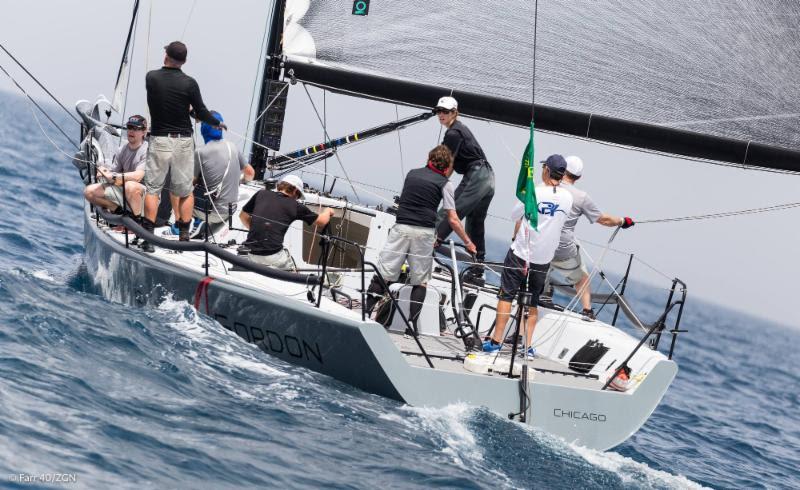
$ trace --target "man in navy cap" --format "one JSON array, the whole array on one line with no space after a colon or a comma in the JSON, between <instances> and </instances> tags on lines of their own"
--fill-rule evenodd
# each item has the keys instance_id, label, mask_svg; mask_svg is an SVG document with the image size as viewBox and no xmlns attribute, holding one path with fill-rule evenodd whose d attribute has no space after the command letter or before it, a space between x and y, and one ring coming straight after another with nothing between
<instances>
[{"instance_id":1,"label":"man in navy cap","mask_svg":"<svg viewBox=\"0 0 800 490\"><path fill-rule=\"evenodd\" d=\"M542 183L535 188L538 205L538 227L534 229L524 215L524 204L518 201L512 212L512 218L515 222L515 227L512 244L505 257L499 293L495 326L491 340L484 342L483 351L494 352L500 349L513 302L523 283L532 296L527 325L527 341L526 345L530 346L533 333L538 317L538 299L543 289L550 262L554 256L563 227L573 203L573 196L560 185L568 164L561 155L555 154L545 159L542 174ZM526 355L533 358L534 348L529 346Z\"/></svg>"}]
</instances>

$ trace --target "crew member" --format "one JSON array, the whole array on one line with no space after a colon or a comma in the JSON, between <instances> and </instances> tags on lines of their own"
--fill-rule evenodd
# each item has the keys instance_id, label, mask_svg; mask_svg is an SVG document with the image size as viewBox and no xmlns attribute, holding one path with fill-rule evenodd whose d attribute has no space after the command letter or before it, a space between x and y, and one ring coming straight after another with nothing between
<instances>
[{"instance_id":1,"label":"crew member","mask_svg":"<svg viewBox=\"0 0 800 490\"><path fill-rule=\"evenodd\" d=\"M254 176L254 170L247 162L245 158L235 145L223 139L223 133L221 129L215 128L204 122L201 126L201 134L206 144L195 151L194 179L195 183L194 194L194 217L205 220L206 214L206 207L208 207L208 225L214 225L226 222L235 208L239 198L239 182L252 180ZM223 121L223 117L216 111L210 112L218 121Z\"/></svg>"},{"instance_id":2,"label":"crew member","mask_svg":"<svg viewBox=\"0 0 800 490\"><path fill-rule=\"evenodd\" d=\"M191 221L193 205L192 191L194 150L190 114L215 128L228 129L225 125L215 118L205 107L197 82L180 70L187 58L187 47L181 42L175 41L164 47L166 51L163 68L148 72L146 76L147 101L152 120L151 136L144 181L146 187L144 228L152 233L158 208L160 194L168 171L171 179L171 198L177 205L176 223L180 231L179 239L183 241L189 240L189 226Z\"/></svg>"},{"instance_id":3,"label":"crew member","mask_svg":"<svg viewBox=\"0 0 800 490\"><path fill-rule=\"evenodd\" d=\"M494 173L481 147L468 127L458 120L458 103L454 97L441 97L434 110L441 124L447 128L442 143L450 149L454 159L453 167L455 172L464 176L455 190L456 211L459 219L465 219L465 230L475 243L477 251L476 258L478 262L484 262L486 253L485 238L485 221L495 190L495 178ZM453 229L450 219L445 219L445 213L441 210L436 233L439 241L446 240ZM480 283L483 277L482 267L472 267L464 279Z\"/></svg>"},{"instance_id":4,"label":"crew member","mask_svg":"<svg viewBox=\"0 0 800 490\"><path fill-rule=\"evenodd\" d=\"M498 299L496 321L492 337L482 345L485 352L493 352L500 349L513 302L524 280L528 291L532 296L527 325L527 356L533 357L535 352L531 344L532 335L538 318L538 300L543 289L550 262L553 258L569 210L573 204L572 195L560 185L567 166L565 159L558 154L547 157L542 173L542 184L535 188L536 197L538 202L538 226L535 230L524 215L524 204L518 201L512 212L512 218L516 223L512 244L505 257Z\"/></svg>"},{"instance_id":5,"label":"crew member","mask_svg":"<svg viewBox=\"0 0 800 490\"><path fill-rule=\"evenodd\" d=\"M587 193L574 186L575 182L581 178L583 169L583 162L578 156L570 156L565 159L567 163L566 172L561 186L573 195L573 203L561 233L560 242L550 266L550 271L558 271L581 294L580 299L583 307L582 318L587 321L593 321L596 317L591 305L591 293L587 269L582 261L580 251L574 235L575 228L580 217L584 216L592 223L597 223L604 226L628 228L636 224L630 217L617 217L603 213ZM545 290L549 290L550 273ZM542 301L548 301L546 296Z\"/></svg>"},{"instance_id":6,"label":"crew member","mask_svg":"<svg viewBox=\"0 0 800 490\"><path fill-rule=\"evenodd\" d=\"M242 209L239 216L245 228L249 230L245 244L250 250L249 258L255 262L284 270L295 270L294 260L289 252L283 247L284 237L290 225L296 220L301 220L307 224L313 224L321 228L327 225L334 212L332 208L324 208L318 215L297 200L303 197L303 183L300 177L293 175L286 175L279 181L275 191L263 189L252 196Z\"/></svg>"},{"instance_id":7,"label":"crew member","mask_svg":"<svg viewBox=\"0 0 800 490\"><path fill-rule=\"evenodd\" d=\"M413 286L411 294L410 316L415 325L426 296L426 286L431 276L437 212L440 202L451 227L462 240L470 253L476 253L476 247L462 226L457 214L454 190L449 178L453 171L453 157L446 145L439 145L429 152L426 166L409 171L406 177L399 201L395 224L389 232L386 244L379 257L378 270L386 282L397 281L404 263L409 262L409 283ZM387 292L376 274L369 285L365 309L370 313L379 297Z\"/></svg>"},{"instance_id":8,"label":"crew member","mask_svg":"<svg viewBox=\"0 0 800 490\"><path fill-rule=\"evenodd\" d=\"M125 183L125 195L127 202L127 210L134 216L142 216L142 190L143 186L140 182L144 178L148 143L144 141L147 128L147 121L142 115L134 115L129 118L126 124L127 136L127 143L119 147L115 153L110 168L99 166L97 170L98 183L88 185L84 192L85 198L94 205L100 206L112 212L122 214L123 192L123 175Z\"/></svg>"}]
</instances>

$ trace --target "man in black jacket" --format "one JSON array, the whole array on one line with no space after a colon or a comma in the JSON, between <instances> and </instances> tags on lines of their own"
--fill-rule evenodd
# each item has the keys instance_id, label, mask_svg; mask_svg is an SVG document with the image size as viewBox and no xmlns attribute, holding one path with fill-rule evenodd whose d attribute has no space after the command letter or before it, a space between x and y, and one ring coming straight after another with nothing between
<instances>
[{"instance_id":1,"label":"man in black jacket","mask_svg":"<svg viewBox=\"0 0 800 490\"><path fill-rule=\"evenodd\" d=\"M387 282L393 282L398 280L403 265L406 261L409 266L409 283L413 286L410 297L410 319L415 325L427 293L426 286L431 276L433 259L432 255L435 238L435 228L439 203L443 202L443 209L452 228L462 240L470 253L476 253L476 248L463 228L455 210L455 201L453 188L448 179L453 170L452 154L446 146L440 145L429 152L427 166L408 171L398 205L396 222L390 231L386 243L379 257L378 270ZM380 295L387 293L376 274L369 287L365 308L370 313Z\"/></svg>"},{"instance_id":2,"label":"man in black jacket","mask_svg":"<svg viewBox=\"0 0 800 490\"><path fill-rule=\"evenodd\" d=\"M495 178L494 173L480 145L468 127L458 120L458 102L452 97L441 97L434 110L441 124L447 128L442 143L449 148L453 155L453 168L456 173L463 175L461 182L455 190L456 211L459 219L465 219L465 230L475 242L477 250L476 258L480 262L484 261L486 252L484 223L495 191ZM444 241L454 229L441 211L436 232L439 241ZM465 278L473 282L482 283L483 270L478 266L472 268Z\"/></svg>"},{"instance_id":3,"label":"man in black jacket","mask_svg":"<svg viewBox=\"0 0 800 490\"><path fill-rule=\"evenodd\" d=\"M182 72L181 67L186 62L187 48L182 42L175 41L164 47L166 51L163 68L148 72L146 77L147 100L151 118L151 135L144 180L146 191L143 227L152 232L159 202L159 198L166 176L170 173L171 187L170 192L177 211L176 222L180 232L180 241L189 240L189 225L192 219L193 199L194 142L192 137L193 129L191 115L216 128L228 129L208 111L202 99L197 81ZM141 247L146 251L153 251L152 246L145 241Z\"/></svg>"}]
</instances>

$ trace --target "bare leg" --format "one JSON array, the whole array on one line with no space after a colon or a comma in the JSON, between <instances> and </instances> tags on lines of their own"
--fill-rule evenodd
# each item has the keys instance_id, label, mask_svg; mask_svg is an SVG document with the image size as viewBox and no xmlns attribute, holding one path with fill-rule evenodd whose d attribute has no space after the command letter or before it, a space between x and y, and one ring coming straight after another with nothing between
<instances>
[{"instance_id":1,"label":"bare leg","mask_svg":"<svg viewBox=\"0 0 800 490\"><path fill-rule=\"evenodd\" d=\"M512 303L504 300L498 300L495 325L492 336L492 341L497 344L502 343L506 325L509 319Z\"/></svg>"},{"instance_id":2,"label":"bare leg","mask_svg":"<svg viewBox=\"0 0 800 490\"><path fill-rule=\"evenodd\" d=\"M589 284L589 275L584 275L575 285L576 292L580 292L583 288L580 299L584 310L591 310L591 292Z\"/></svg>"},{"instance_id":3,"label":"bare leg","mask_svg":"<svg viewBox=\"0 0 800 490\"><path fill-rule=\"evenodd\" d=\"M116 210L117 204L105 198L104 189L102 184L93 184L86 187L84 191L84 195L87 200L88 201L96 206L99 206L112 211Z\"/></svg>"},{"instance_id":4,"label":"bare leg","mask_svg":"<svg viewBox=\"0 0 800 490\"><path fill-rule=\"evenodd\" d=\"M532 337L538 318L538 308L534 307L529 307L527 325L527 345L531 346Z\"/></svg>"},{"instance_id":5,"label":"bare leg","mask_svg":"<svg viewBox=\"0 0 800 490\"><path fill-rule=\"evenodd\" d=\"M192 214L194 203L194 198L193 194L189 194L189 195L185 197L177 198L178 204L178 213L175 218L185 223L191 222L192 218Z\"/></svg>"},{"instance_id":6,"label":"bare leg","mask_svg":"<svg viewBox=\"0 0 800 490\"><path fill-rule=\"evenodd\" d=\"M136 182L126 182L125 187L125 193L129 206L128 210L138 217L142 212L143 200L143 191L141 185Z\"/></svg>"},{"instance_id":7,"label":"bare leg","mask_svg":"<svg viewBox=\"0 0 800 490\"><path fill-rule=\"evenodd\" d=\"M151 222L155 222L160 200L158 194L149 194L149 193L145 195L144 202L144 208L145 218Z\"/></svg>"}]
</instances>

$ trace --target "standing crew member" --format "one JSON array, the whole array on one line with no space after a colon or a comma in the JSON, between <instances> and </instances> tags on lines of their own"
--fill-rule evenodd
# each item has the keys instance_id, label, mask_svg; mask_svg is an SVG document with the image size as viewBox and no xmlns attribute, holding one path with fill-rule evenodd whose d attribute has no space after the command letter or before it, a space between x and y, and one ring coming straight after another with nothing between
<instances>
[{"instance_id":1,"label":"standing crew member","mask_svg":"<svg viewBox=\"0 0 800 490\"><path fill-rule=\"evenodd\" d=\"M573 204L573 196L559 185L567 166L563 156L555 154L547 158L542 173L542 185L536 187L535 191L538 202L538 231L533 228L524 216L524 205L519 201L512 212L512 219L516 222L513 241L504 261L498 300L496 321L491 340L484 342L483 351L494 352L500 349L513 301L517 294L525 277L524 271L527 265L527 291L532 294L532 303L527 320L527 345L530 346L533 333L538 317L539 297L543 289L550 262L553 258L569 210ZM531 345L526 354L529 358L534 356L534 349Z\"/></svg>"},{"instance_id":2,"label":"standing crew member","mask_svg":"<svg viewBox=\"0 0 800 490\"><path fill-rule=\"evenodd\" d=\"M495 178L494 173L481 147L468 127L458 120L458 102L452 97L441 97L434 110L441 124L447 128L442 143L449 148L453 156L453 168L456 173L464 175L455 192L456 211L459 219L465 219L465 228L468 235L474 240L477 250L476 257L478 262L484 262L486 253L485 238L485 221L495 189ZM445 219L445 213L443 209L439 214L439 223L436 230L438 241L445 241L453 229L449 219ZM473 267L464 278L479 283L483 277L482 267Z\"/></svg>"},{"instance_id":3,"label":"standing crew member","mask_svg":"<svg viewBox=\"0 0 800 490\"><path fill-rule=\"evenodd\" d=\"M562 274L567 281L574 286L577 292L583 291L580 297L583 309L582 318L587 321L593 321L596 317L591 305L591 295L588 271L581 259L580 249L575 240L574 230L581 215L585 216L591 223L597 223L604 226L613 227L619 226L625 229L635 225L634 221L628 217L617 217L602 213L588 194L574 186L575 182L582 177L583 161L578 156L570 156L565 159L567 163L566 172L561 186L573 195L573 204L561 233L560 242L550 266L550 271L555 270ZM550 275L549 273L545 290L549 290ZM542 300L547 301L548 297Z\"/></svg>"},{"instance_id":4,"label":"standing crew member","mask_svg":"<svg viewBox=\"0 0 800 490\"><path fill-rule=\"evenodd\" d=\"M153 232L161 192L167 173L170 172L171 186L171 197L177 204L176 224L180 230L179 239L183 241L189 240L189 226L192 218L193 200L192 190L194 153L193 128L190 116L193 111L195 117L216 128L228 129L225 125L211 115L203 102L198 84L193 78L182 72L181 68L187 58L187 48L181 41L174 41L165 47L164 67L148 72L146 76L147 101L152 121L151 136L144 181L146 188L144 229ZM145 243L142 248L153 248Z\"/></svg>"},{"instance_id":5,"label":"standing crew member","mask_svg":"<svg viewBox=\"0 0 800 490\"><path fill-rule=\"evenodd\" d=\"M295 270L294 260L283 245L285 235L290 225L296 220L301 220L307 224L322 227L327 225L335 210L325 207L318 215L297 200L303 196L303 183L300 177L288 174L277 183L277 191L263 189L252 196L242 209L240 219L244 226L249 230L245 245L250 248L249 258L257 263L284 270Z\"/></svg>"},{"instance_id":6,"label":"standing crew member","mask_svg":"<svg viewBox=\"0 0 800 490\"><path fill-rule=\"evenodd\" d=\"M226 222L234 210L239 198L239 184L242 180L246 182L252 180L254 176L254 169L247 162L240 150L230 142L223 140L223 133L221 129L214 128L206 123L201 124L201 134L206 144L196 150L194 172L195 183L194 194L194 217L205 220L206 205L208 208L208 221L207 226L220 224ZM215 111L210 112L218 121L223 121L222 115Z\"/></svg>"},{"instance_id":7,"label":"standing crew member","mask_svg":"<svg viewBox=\"0 0 800 490\"><path fill-rule=\"evenodd\" d=\"M427 293L426 286L431 277L433 258L432 254L435 240L435 228L439 203L443 202L443 209L452 228L462 240L470 253L476 253L476 247L462 226L455 209L456 205L453 187L449 180L453 170L453 161L451 151L444 145L439 145L429 152L427 166L408 171L400 197L395 224L389 232L386 244L379 257L378 269L383 278L388 282L398 281L403 265L407 260L409 267L409 282L413 286L410 298L410 319L415 325ZM376 274L372 280L367 292L366 311L371 312L379 296L386 293Z\"/></svg>"}]
</instances>

